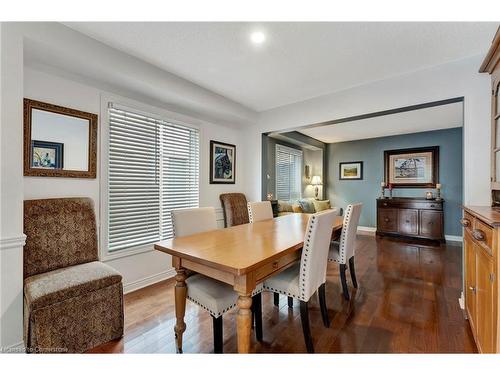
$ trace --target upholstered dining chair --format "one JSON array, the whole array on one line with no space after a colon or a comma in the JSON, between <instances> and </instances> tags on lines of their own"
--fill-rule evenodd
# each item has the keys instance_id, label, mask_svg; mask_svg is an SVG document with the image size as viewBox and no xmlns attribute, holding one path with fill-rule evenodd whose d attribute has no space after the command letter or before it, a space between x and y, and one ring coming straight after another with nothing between
<instances>
[{"instance_id":1,"label":"upholstered dining chair","mask_svg":"<svg viewBox=\"0 0 500 375\"><path fill-rule=\"evenodd\" d=\"M273 215L271 203L268 201L263 201L261 202L248 202L248 214L250 223L256 222L264 220L268 220L273 218ZM279 293L275 292L273 295L274 305L279 307ZM288 307L293 309L293 298L288 296Z\"/></svg>"},{"instance_id":2,"label":"upholstered dining chair","mask_svg":"<svg viewBox=\"0 0 500 375\"><path fill-rule=\"evenodd\" d=\"M187 299L195 303L210 313L213 323L214 353L223 353L223 324L222 315L229 310L236 306L238 295L230 285L200 274L193 274L186 279L187 291ZM211 207L193 208L173 210L171 212L174 234L175 237L185 236L217 229L215 209ZM262 336L261 320L256 320L256 332L258 339ZM260 285L254 294L260 293Z\"/></svg>"},{"instance_id":3,"label":"upholstered dining chair","mask_svg":"<svg viewBox=\"0 0 500 375\"><path fill-rule=\"evenodd\" d=\"M303 333L306 346L309 353L314 353L314 348L310 330L308 308L308 303L312 295L317 291L319 296L322 318L325 327L329 327L329 322L325 294L326 273L328 254L334 221L337 214L337 210L326 210L319 213L313 214L309 219L304 240L304 244L300 261L282 272L265 281L263 286L265 290L287 295L300 301L300 311ZM260 311L255 313L260 315Z\"/></svg>"},{"instance_id":4,"label":"upholstered dining chair","mask_svg":"<svg viewBox=\"0 0 500 375\"><path fill-rule=\"evenodd\" d=\"M273 219L273 213L271 203L268 201L263 201L261 202L248 202L248 214L250 223L266 220Z\"/></svg>"},{"instance_id":5,"label":"upholstered dining chair","mask_svg":"<svg viewBox=\"0 0 500 375\"><path fill-rule=\"evenodd\" d=\"M227 193L219 195L222 206L224 215L225 227L230 227L238 225L245 224L249 223L248 211L247 206L247 200L245 195L241 193Z\"/></svg>"},{"instance_id":6,"label":"upholstered dining chair","mask_svg":"<svg viewBox=\"0 0 500 375\"><path fill-rule=\"evenodd\" d=\"M348 205L345 211L342 229L339 242L335 241L331 243L329 253L328 260L339 264L340 268L340 275L344 298L348 301L350 298L346 279L347 261L348 261L351 278L354 288L358 287L356 278L354 262L356 234L362 208L362 203L358 203Z\"/></svg>"}]
</instances>

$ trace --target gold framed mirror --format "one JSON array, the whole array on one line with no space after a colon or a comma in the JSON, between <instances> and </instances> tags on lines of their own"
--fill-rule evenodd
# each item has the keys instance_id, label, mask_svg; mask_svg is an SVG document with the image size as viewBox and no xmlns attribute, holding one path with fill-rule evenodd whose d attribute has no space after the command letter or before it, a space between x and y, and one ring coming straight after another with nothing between
<instances>
[{"instance_id":1,"label":"gold framed mirror","mask_svg":"<svg viewBox=\"0 0 500 375\"><path fill-rule=\"evenodd\" d=\"M97 142L97 114L91 113L25 98L24 103L24 176L82 178L96 178Z\"/></svg>"}]
</instances>

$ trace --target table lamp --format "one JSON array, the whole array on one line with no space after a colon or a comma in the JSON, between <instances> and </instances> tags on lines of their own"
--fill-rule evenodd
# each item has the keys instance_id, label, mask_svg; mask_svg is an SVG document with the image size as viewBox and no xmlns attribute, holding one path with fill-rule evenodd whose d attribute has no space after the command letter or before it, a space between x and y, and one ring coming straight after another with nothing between
<instances>
[{"instance_id":1,"label":"table lamp","mask_svg":"<svg viewBox=\"0 0 500 375\"><path fill-rule=\"evenodd\" d=\"M319 186L322 185L321 177L316 175L312 177L311 181L311 185L315 186L315 199L318 199L319 190Z\"/></svg>"}]
</instances>

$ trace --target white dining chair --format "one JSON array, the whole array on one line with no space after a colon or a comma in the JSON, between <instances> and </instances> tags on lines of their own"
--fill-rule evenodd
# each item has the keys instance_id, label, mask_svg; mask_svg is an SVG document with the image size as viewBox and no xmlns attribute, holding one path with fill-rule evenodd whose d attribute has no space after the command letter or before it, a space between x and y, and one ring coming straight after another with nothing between
<instances>
[{"instance_id":1,"label":"white dining chair","mask_svg":"<svg viewBox=\"0 0 500 375\"><path fill-rule=\"evenodd\" d=\"M263 201L261 202L248 202L247 206L248 208L249 219L250 223L258 222L259 221L268 220L273 218L273 213L271 203L268 201Z\"/></svg>"},{"instance_id":2,"label":"white dining chair","mask_svg":"<svg viewBox=\"0 0 500 375\"><path fill-rule=\"evenodd\" d=\"M362 208L362 203L357 203L348 205L344 214L343 225L339 242L335 241L331 243L328 258L328 260L339 264L340 268L340 275L344 298L350 300L346 277L347 262L349 262L349 270L354 288L358 287L356 278L354 262L355 256L355 245L357 229Z\"/></svg>"},{"instance_id":3,"label":"white dining chair","mask_svg":"<svg viewBox=\"0 0 500 375\"><path fill-rule=\"evenodd\" d=\"M326 273L328 254L334 221L337 214L337 210L327 210L314 214L310 217L306 230L300 262L295 264L289 268L264 282L264 290L281 293L300 301L300 312L305 344L309 353L313 353L314 349L309 325L308 302L313 294L317 291L319 296L322 318L325 327L329 326L328 314L326 304L325 291ZM262 312L256 312L257 315Z\"/></svg>"},{"instance_id":4,"label":"white dining chair","mask_svg":"<svg viewBox=\"0 0 500 375\"><path fill-rule=\"evenodd\" d=\"M231 285L227 284L200 274L193 274L186 279L187 291L187 299L195 303L210 313L213 321L214 353L223 353L223 324L222 315L237 305L238 294L233 289ZM193 208L173 210L171 212L174 234L175 237L185 236L217 229L215 210L212 206L204 208ZM256 316L256 334L258 339L262 337L262 327L261 323ZM260 290L256 290L254 294L260 294ZM260 308L258 305L254 308Z\"/></svg>"},{"instance_id":5,"label":"white dining chair","mask_svg":"<svg viewBox=\"0 0 500 375\"><path fill-rule=\"evenodd\" d=\"M268 201L263 201L261 202L248 202L247 204L250 223L258 222L259 221L268 220L273 218L273 213L271 203ZM273 300L275 306L279 306L279 293L273 293ZM293 298L288 296L288 307L293 309Z\"/></svg>"}]
</instances>

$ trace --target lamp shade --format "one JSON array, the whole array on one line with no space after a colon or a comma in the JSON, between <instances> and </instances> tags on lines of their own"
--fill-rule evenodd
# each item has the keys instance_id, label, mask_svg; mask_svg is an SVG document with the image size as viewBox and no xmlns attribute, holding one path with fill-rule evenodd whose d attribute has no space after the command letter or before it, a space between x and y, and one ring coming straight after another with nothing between
<instances>
[{"instance_id":1,"label":"lamp shade","mask_svg":"<svg viewBox=\"0 0 500 375\"><path fill-rule=\"evenodd\" d=\"M311 181L311 185L320 185L322 184L321 177L316 175L317 176L313 176Z\"/></svg>"}]
</instances>

